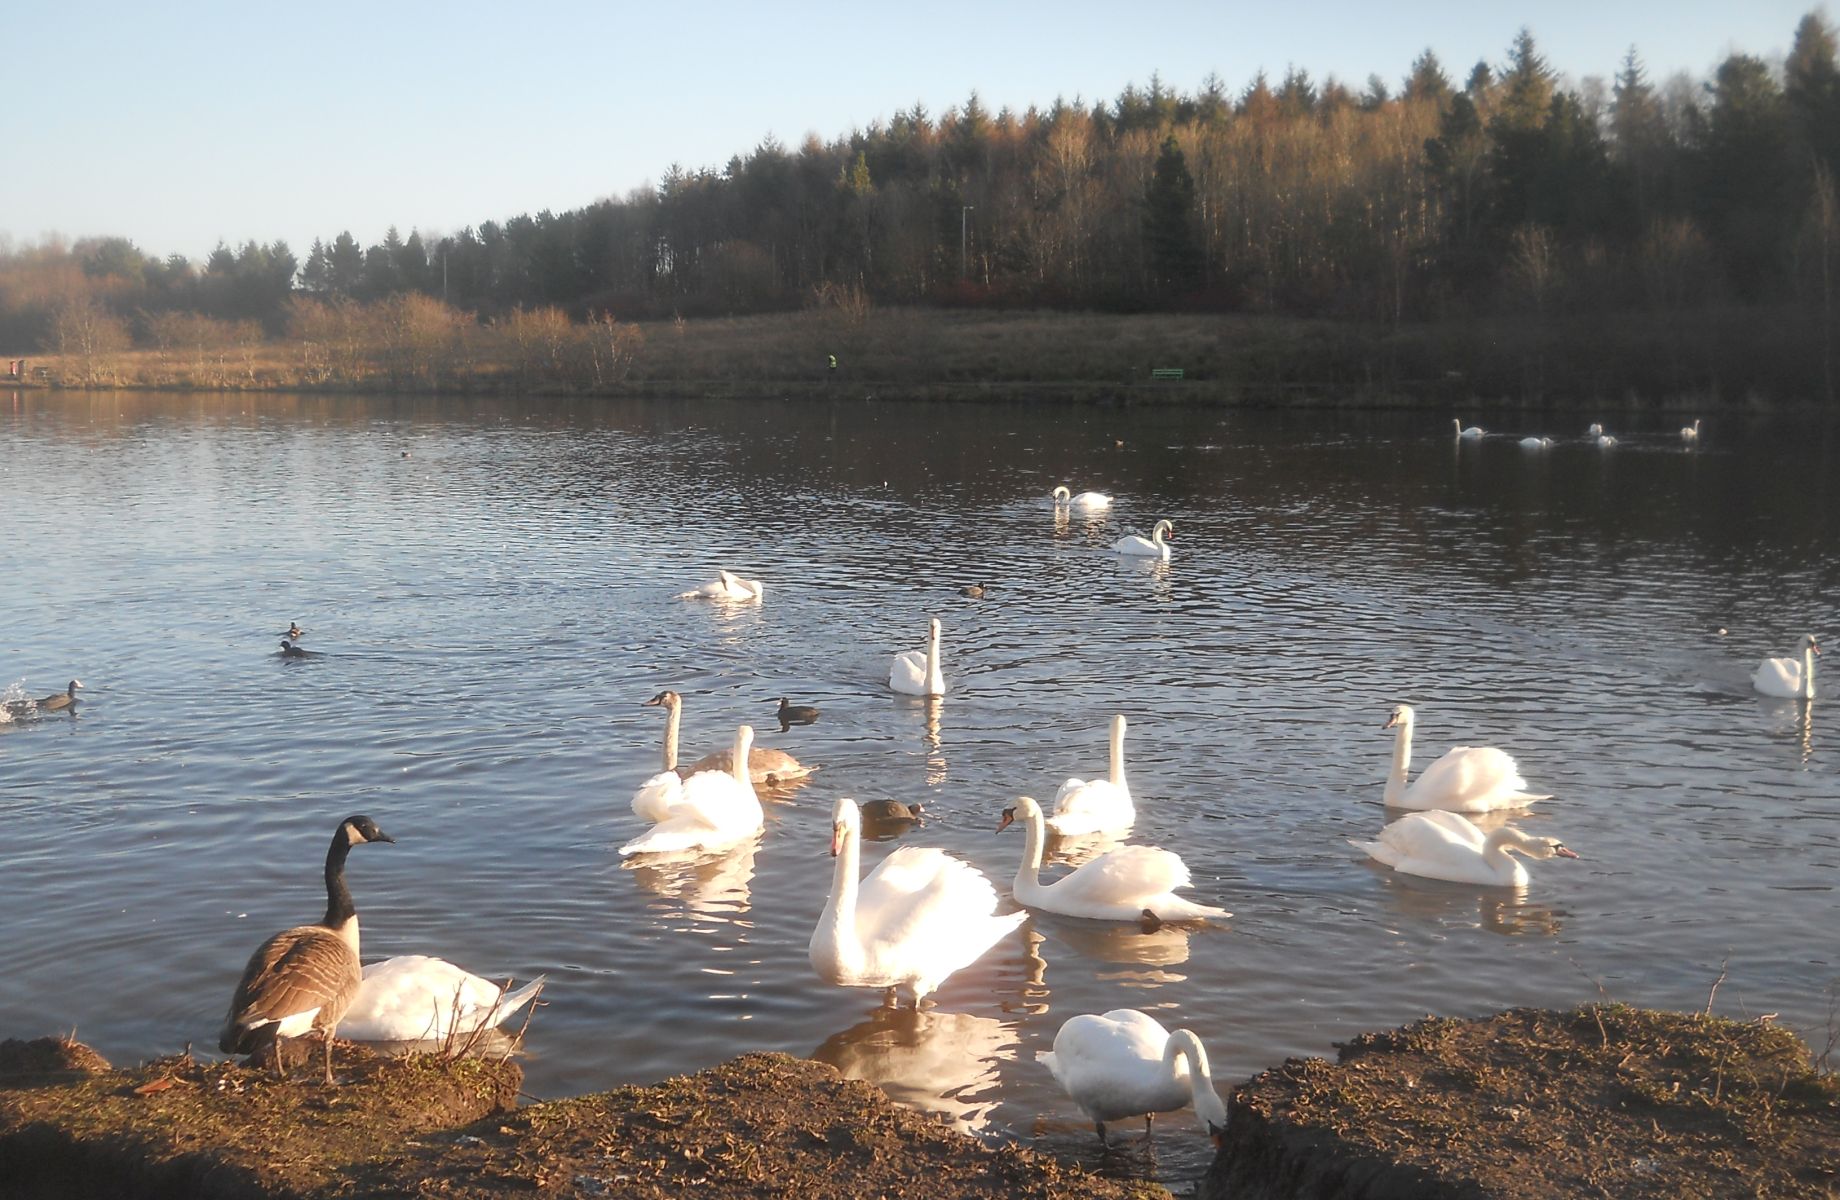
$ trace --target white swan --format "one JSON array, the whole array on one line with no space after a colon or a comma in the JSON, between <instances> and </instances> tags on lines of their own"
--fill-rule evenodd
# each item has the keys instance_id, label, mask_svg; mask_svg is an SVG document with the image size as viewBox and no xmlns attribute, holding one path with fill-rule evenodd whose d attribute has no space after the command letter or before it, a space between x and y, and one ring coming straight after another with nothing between
<instances>
[{"instance_id":1,"label":"white swan","mask_svg":"<svg viewBox=\"0 0 1840 1200\"><path fill-rule=\"evenodd\" d=\"M1121 713L1112 717L1110 737L1109 778L1087 780L1069 778L1062 784L1055 797L1055 812L1046 821L1046 826L1061 836L1069 837L1101 832L1122 832L1133 824L1135 815L1133 802L1125 776L1123 749L1126 719Z\"/></svg>"},{"instance_id":2,"label":"white swan","mask_svg":"<svg viewBox=\"0 0 1840 1200\"><path fill-rule=\"evenodd\" d=\"M514 993L441 958L407 954L365 966L358 994L339 1025L341 1035L359 1041L418 1041L464 1037L500 1024L536 996L545 983L541 976Z\"/></svg>"},{"instance_id":3,"label":"white swan","mask_svg":"<svg viewBox=\"0 0 1840 1200\"><path fill-rule=\"evenodd\" d=\"M702 598L735 601L757 601L763 598L764 584L759 580L744 579L726 570L721 570L717 580L680 593L677 598Z\"/></svg>"},{"instance_id":4,"label":"white swan","mask_svg":"<svg viewBox=\"0 0 1840 1200\"><path fill-rule=\"evenodd\" d=\"M1113 497L1106 494L1088 491L1070 495L1070 489L1065 486L1059 486L1054 489L1053 498L1058 503L1069 503L1074 507L1086 509L1098 509L1107 508L1113 503Z\"/></svg>"},{"instance_id":5,"label":"white swan","mask_svg":"<svg viewBox=\"0 0 1840 1200\"><path fill-rule=\"evenodd\" d=\"M1386 826L1375 842L1349 842L1376 860L1406 874L1461 883L1495 886L1524 887L1528 881L1527 869L1508 852L1513 851L1536 859L1580 857L1557 839L1533 836L1506 824L1485 836L1470 820L1452 811L1412 813Z\"/></svg>"},{"instance_id":6,"label":"white swan","mask_svg":"<svg viewBox=\"0 0 1840 1200\"><path fill-rule=\"evenodd\" d=\"M1493 747L1454 747L1430 765L1408 786L1406 782L1415 716L1411 706L1398 705L1382 728L1397 728L1392 766L1385 787L1384 802L1387 807L1421 810L1429 809L1474 812L1521 806L1552 796L1531 794L1512 757Z\"/></svg>"},{"instance_id":7,"label":"white swan","mask_svg":"<svg viewBox=\"0 0 1840 1200\"><path fill-rule=\"evenodd\" d=\"M1600 434L1595 438L1595 444L1600 448L1608 449L1618 445L1618 440L1614 435Z\"/></svg>"},{"instance_id":8,"label":"white swan","mask_svg":"<svg viewBox=\"0 0 1840 1200\"><path fill-rule=\"evenodd\" d=\"M1453 426L1457 437L1467 439L1481 439L1484 435L1484 430L1479 426L1463 427L1459 418L1453 418Z\"/></svg>"},{"instance_id":9,"label":"white swan","mask_svg":"<svg viewBox=\"0 0 1840 1200\"><path fill-rule=\"evenodd\" d=\"M1072 1017L1057 1031L1053 1050L1037 1056L1067 1093L1093 1121L1100 1140L1105 1141L1105 1122L1140 1115L1146 1117L1146 1132L1153 1113L1175 1111L1192 1103L1201 1128L1218 1146L1227 1124L1227 1110L1214 1089L1205 1050L1197 1036L1186 1028L1170 1033L1154 1019L1138 1010L1118 1009L1100 1015L1084 1014Z\"/></svg>"},{"instance_id":10,"label":"white swan","mask_svg":"<svg viewBox=\"0 0 1840 1200\"><path fill-rule=\"evenodd\" d=\"M1603 435L1605 431L1604 426L1600 423L1592 423L1587 427L1586 436L1593 438Z\"/></svg>"},{"instance_id":11,"label":"white swan","mask_svg":"<svg viewBox=\"0 0 1840 1200\"><path fill-rule=\"evenodd\" d=\"M899 985L911 989L915 1006L954 972L970 964L1027 919L1026 911L996 916L997 893L979 870L938 849L904 846L891 853L859 884L860 814L854 801L841 797L834 803L831 854L837 858L830 895L807 947L811 963L821 979L843 986L885 988L892 995Z\"/></svg>"},{"instance_id":12,"label":"white swan","mask_svg":"<svg viewBox=\"0 0 1840 1200\"><path fill-rule=\"evenodd\" d=\"M1157 557L1164 561L1170 560L1170 549L1165 539L1173 535L1173 525L1171 521L1164 519L1157 522L1150 540L1137 535L1127 535L1116 540L1112 547L1114 552L1125 555L1147 557Z\"/></svg>"},{"instance_id":13,"label":"white swan","mask_svg":"<svg viewBox=\"0 0 1840 1200\"><path fill-rule=\"evenodd\" d=\"M633 795L633 814L654 824L644 834L619 848L621 856L691 850L718 851L737 845L764 827L764 815L745 768L728 771L700 771L672 786L667 779L676 779L675 772L654 776ZM732 762L746 763L754 732L751 726L743 725L737 729Z\"/></svg>"},{"instance_id":14,"label":"white swan","mask_svg":"<svg viewBox=\"0 0 1840 1200\"><path fill-rule=\"evenodd\" d=\"M1525 449L1535 450L1549 448L1555 443L1551 437L1537 436L1530 436L1521 439L1519 445Z\"/></svg>"},{"instance_id":15,"label":"white swan","mask_svg":"<svg viewBox=\"0 0 1840 1200\"><path fill-rule=\"evenodd\" d=\"M1751 677L1754 688L1765 695L1788 698L1814 698L1814 660L1821 652L1814 634L1805 634L1798 645L1801 655L1799 662L1795 657L1767 658L1754 670Z\"/></svg>"},{"instance_id":16,"label":"white swan","mask_svg":"<svg viewBox=\"0 0 1840 1200\"><path fill-rule=\"evenodd\" d=\"M893 690L909 695L936 696L944 695L947 691L940 663L940 642L941 626L938 618L932 618L929 627L929 639L926 649L904 651L896 654L891 665L888 682Z\"/></svg>"},{"instance_id":17,"label":"white swan","mask_svg":"<svg viewBox=\"0 0 1840 1200\"><path fill-rule=\"evenodd\" d=\"M1030 908L1090 919L1138 921L1147 914L1162 922L1231 917L1226 910L1198 904L1174 892L1190 884L1189 870L1175 853L1147 846L1125 846L1096 857L1049 885L1038 879L1044 840L1044 824L1041 810L1034 799L1022 795L1013 807L1004 810L998 832L1019 818L1025 825L1025 846L1012 888L1016 901Z\"/></svg>"},{"instance_id":18,"label":"white swan","mask_svg":"<svg viewBox=\"0 0 1840 1200\"><path fill-rule=\"evenodd\" d=\"M1679 432L1682 440L1690 442L1695 441L1699 438L1701 419L1696 418L1690 426L1683 426Z\"/></svg>"}]
</instances>

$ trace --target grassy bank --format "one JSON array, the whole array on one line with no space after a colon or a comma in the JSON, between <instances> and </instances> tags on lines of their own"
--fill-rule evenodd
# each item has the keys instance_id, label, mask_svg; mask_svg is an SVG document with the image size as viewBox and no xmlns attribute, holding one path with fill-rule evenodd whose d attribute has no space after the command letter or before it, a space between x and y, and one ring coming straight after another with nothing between
<instances>
[{"instance_id":1,"label":"grassy bank","mask_svg":"<svg viewBox=\"0 0 1840 1200\"><path fill-rule=\"evenodd\" d=\"M1647 406L1802 405L1821 403L1827 392L1813 315L1798 309L1714 309L1590 318L1550 315L1399 326L1238 315L1141 315L917 309L826 309L762 316L640 323L571 323L552 309L485 326L423 297L364 306L300 305L286 338L264 338L250 326L198 321L187 335L150 348L30 358L26 385L53 388L705 396L805 396L819 390L882 398L1265 405L1590 405L1600 411ZM1181 368L1181 381L1152 380L1158 368Z\"/></svg>"}]
</instances>

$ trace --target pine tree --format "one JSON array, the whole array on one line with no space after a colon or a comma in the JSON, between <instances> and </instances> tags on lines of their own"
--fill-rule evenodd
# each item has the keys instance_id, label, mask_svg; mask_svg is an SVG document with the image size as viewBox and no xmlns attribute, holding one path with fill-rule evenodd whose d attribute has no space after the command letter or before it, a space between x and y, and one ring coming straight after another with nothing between
<instances>
[{"instance_id":1,"label":"pine tree","mask_svg":"<svg viewBox=\"0 0 1840 1200\"><path fill-rule=\"evenodd\" d=\"M1184 155L1174 133L1164 138L1145 200L1144 232L1148 250L1152 288L1164 292L1177 292L1192 287L1200 276L1200 256L1193 221L1195 186Z\"/></svg>"}]
</instances>

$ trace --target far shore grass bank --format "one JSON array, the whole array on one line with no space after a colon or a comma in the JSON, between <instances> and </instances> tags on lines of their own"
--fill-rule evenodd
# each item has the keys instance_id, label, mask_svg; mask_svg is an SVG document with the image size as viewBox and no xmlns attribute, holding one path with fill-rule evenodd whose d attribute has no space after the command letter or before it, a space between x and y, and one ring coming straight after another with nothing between
<instances>
[{"instance_id":1,"label":"far shore grass bank","mask_svg":"<svg viewBox=\"0 0 1840 1200\"><path fill-rule=\"evenodd\" d=\"M152 347L47 356L12 347L27 360L22 386L67 389L696 397L811 397L1060 403L1182 404L1275 407L1591 408L1600 411L1810 408L1830 404L1829 366L1817 316L1800 307L1715 309L1586 318L1552 313L1399 326L1247 315L1089 313L921 309L816 310L759 316L633 323L575 323L551 309L484 325L424 297L362 305L301 304L285 338L265 337L253 326L198 320L192 333Z\"/></svg>"}]
</instances>

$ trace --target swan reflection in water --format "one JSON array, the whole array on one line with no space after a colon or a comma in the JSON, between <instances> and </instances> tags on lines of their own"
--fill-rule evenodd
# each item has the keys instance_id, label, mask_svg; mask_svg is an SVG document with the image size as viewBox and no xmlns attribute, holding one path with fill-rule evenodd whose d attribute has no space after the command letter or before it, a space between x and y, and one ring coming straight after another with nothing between
<instances>
[{"instance_id":1,"label":"swan reflection in water","mask_svg":"<svg viewBox=\"0 0 1840 1200\"><path fill-rule=\"evenodd\" d=\"M730 850L716 855L695 852L649 855L628 860L622 865L644 889L663 898L680 901L688 916L726 920L747 915L751 901L751 881L755 873L755 858L760 839L759 835Z\"/></svg>"},{"instance_id":2,"label":"swan reflection in water","mask_svg":"<svg viewBox=\"0 0 1840 1200\"><path fill-rule=\"evenodd\" d=\"M836 1067L845 1077L875 1083L895 1102L944 1117L963 1132L976 1133L990 1125L993 1111L1001 1099L998 1075L999 1064L1017 1057L1018 1041L1012 1030L994 1018L929 1010L878 1008L865 1020L827 1039L809 1057Z\"/></svg>"},{"instance_id":3,"label":"swan reflection in water","mask_svg":"<svg viewBox=\"0 0 1840 1200\"><path fill-rule=\"evenodd\" d=\"M924 697L924 714L923 741L926 752L926 770L925 782L930 786L937 786L945 782L947 775L947 762L942 750L940 722L944 698L937 696Z\"/></svg>"},{"instance_id":4,"label":"swan reflection in water","mask_svg":"<svg viewBox=\"0 0 1840 1200\"><path fill-rule=\"evenodd\" d=\"M1468 924L1504 936L1553 936L1562 930L1567 911L1527 900L1527 888L1491 887L1432 879L1398 873L1370 860L1364 864L1379 876L1392 911L1413 921Z\"/></svg>"},{"instance_id":5,"label":"swan reflection in water","mask_svg":"<svg viewBox=\"0 0 1840 1200\"><path fill-rule=\"evenodd\" d=\"M1814 701L1806 698L1780 699L1768 698L1760 701L1766 717L1769 721L1772 737L1793 738L1798 744L1801 766L1807 766L1813 754L1812 731Z\"/></svg>"},{"instance_id":6,"label":"swan reflection in water","mask_svg":"<svg viewBox=\"0 0 1840 1200\"><path fill-rule=\"evenodd\" d=\"M1070 954L1099 979L1113 981L1127 987L1153 988L1185 981L1186 975L1164 969L1188 962L1190 952L1189 939L1196 927L1165 924L1154 928L1126 923L1091 921L1036 912L1024 928L1026 977L1017 1000L1004 1000L1004 1011L1039 1015L1050 1011L1052 986L1048 979L1049 955ZM1107 963L1130 968L1123 971L1090 970L1093 963Z\"/></svg>"}]
</instances>

